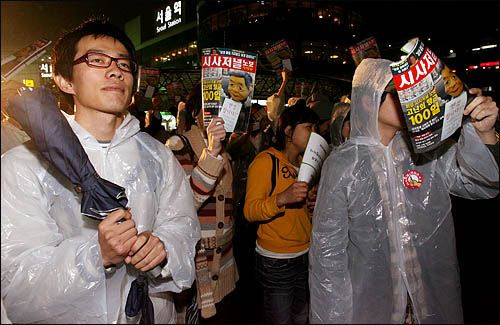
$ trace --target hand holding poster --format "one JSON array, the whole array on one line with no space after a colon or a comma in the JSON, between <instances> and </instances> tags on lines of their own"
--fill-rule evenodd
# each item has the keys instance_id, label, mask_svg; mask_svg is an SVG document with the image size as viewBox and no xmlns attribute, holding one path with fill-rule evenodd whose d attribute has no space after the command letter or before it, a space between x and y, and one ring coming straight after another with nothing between
<instances>
[{"instance_id":1,"label":"hand holding poster","mask_svg":"<svg viewBox=\"0 0 500 325\"><path fill-rule=\"evenodd\" d=\"M11 55L3 59L1 63L1 77L3 81L8 81L11 79L26 66L38 58L45 53L45 49L53 42L46 39L40 39L32 44L25 47L17 51Z\"/></svg>"},{"instance_id":2,"label":"hand holding poster","mask_svg":"<svg viewBox=\"0 0 500 325\"><path fill-rule=\"evenodd\" d=\"M202 49L202 87L203 99L204 127L206 128L213 117L220 116L224 119L226 131L242 133L247 131L250 116L251 100L253 94L257 61L257 54L255 53L223 48Z\"/></svg>"},{"instance_id":3,"label":"hand holding poster","mask_svg":"<svg viewBox=\"0 0 500 325\"><path fill-rule=\"evenodd\" d=\"M160 70L157 68L139 66L138 90L143 90L145 98L152 98L155 90L158 86L160 75Z\"/></svg>"},{"instance_id":4,"label":"hand holding poster","mask_svg":"<svg viewBox=\"0 0 500 325\"><path fill-rule=\"evenodd\" d=\"M391 64L391 69L398 94L404 114L413 147L417 153L424 152L434 149L444 140L450 136L461 126L465 107L474 96L469 94L467 86L427 47L416 37L407 43L401 50L408 54L405 58L398 62Z\"/></svg>"},{"instance_id":5,"label":"hand holding poster","mask_svg":"<svg viewBox=\"0 0 500 325\"><path fill-rule=\"evenodd\" d=\"M298 177L298 181L304 181L310 185L314 185L319 178L323 162L329 154L330 150L327 141L323 137L316 133L311 132L304 154L300 167Z\"/></svg>"},{"instance_id":6,"label":"hand holding poster","mask_svg":"<svg viewBox=\"0 0 500 325\"><path fill-rule=\"evenodd\" d=\"M354 61L356 65L359 65L361 61L365 58L381 58L379 50L375 37L370 37L350 47L349 48Z\"/></svg>"},{"instance_id":7,"label":"hand holding poster","mask_svg":"<svg viewBox=\"0 0 500 325\"><path fill-rule=\"evenodd\" d=\"M265 49L264 48L264 53L269 61L272 64L274 71L275 69L278 73L283 67L292 72L292 66L291 62L292 54L290 48L285 40L281 40L271 45Z\"/></svg>"}]
</instances>

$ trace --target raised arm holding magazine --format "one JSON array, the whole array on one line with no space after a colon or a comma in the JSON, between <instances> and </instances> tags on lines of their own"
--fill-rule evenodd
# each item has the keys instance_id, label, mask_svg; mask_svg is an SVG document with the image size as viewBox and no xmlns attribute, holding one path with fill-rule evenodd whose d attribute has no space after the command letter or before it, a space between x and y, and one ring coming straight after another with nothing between
<instances>
[{"instance_id":1,"label":"raised arm holding magazine","mask_svg":"<svg viewBox=\"0 0 500 325\"><path fill-rule=\"evenodd\" d=\"M310 257L311 323L405 323L407 305L412 309L412 323L463 323L458 263L456 256L454 228L449 194L471 199L492 198L498 194L498 167L488 145L498 146L494 128L499 109L491 98L483 96L478 88L468 90L477 97L465 108L464 115L470 115L472 119L463 124L458 142L448 139L433 150L419 154L414 153L407 131L402 109L394 85L388 60L367 58L362 61L354 73L350 118L351 132L348 140L328 157L324 164L313 218Z\"/></svg>"}]
</instances>

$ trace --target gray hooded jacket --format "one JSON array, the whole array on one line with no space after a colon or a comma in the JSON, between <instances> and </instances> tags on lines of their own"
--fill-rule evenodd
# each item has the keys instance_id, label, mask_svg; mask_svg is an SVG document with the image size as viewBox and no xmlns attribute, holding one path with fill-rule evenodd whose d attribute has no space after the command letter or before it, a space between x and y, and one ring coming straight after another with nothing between
<instances>
[{"instance_id":1,"label":"gray hooded jacket","mask_svg":"<svg viewBox=\"0 0 500 325\"><path fill-rule=\"evenodd\" d=\"M456 254L454 230L449 193L466 198L474 199L495 197L498 192L498 168L492 155L481 141L470 122L463 125L458 143L450 140L431 152L417 155L412 153L409 140L403 132L398 132L388 146L382 145L378 127L378 110L382 93L391 78L390 61L379 59L364 59L354 74L351 109L351 137L327 158L323 166L314 215L309 257L310 265L311 323L403 323L408 292L418 323L463 323L461 304L459 272ZM405 186L405 174L408 180L411 175L421 175L420 181L412 186Z\"/></svg>"}]
</instances>

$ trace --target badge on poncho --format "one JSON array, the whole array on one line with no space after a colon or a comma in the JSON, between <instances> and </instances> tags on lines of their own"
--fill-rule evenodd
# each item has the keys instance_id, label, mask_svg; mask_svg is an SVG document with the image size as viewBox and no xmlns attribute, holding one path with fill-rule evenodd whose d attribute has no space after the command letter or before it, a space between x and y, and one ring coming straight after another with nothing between
<instances>
[{"instance_id":1,"label":"badge on poncho","mask_svg":"<svg viewBox=\"0 0 500 325\"><path fill-rule=\"evenodd\" d=\"M422 184L423 179L421 173L415 170L411 170L407 172L406 172L403 178L403 181L405 186L410 189L415 189L419 188Z\"/></svg>"}]
</instances>

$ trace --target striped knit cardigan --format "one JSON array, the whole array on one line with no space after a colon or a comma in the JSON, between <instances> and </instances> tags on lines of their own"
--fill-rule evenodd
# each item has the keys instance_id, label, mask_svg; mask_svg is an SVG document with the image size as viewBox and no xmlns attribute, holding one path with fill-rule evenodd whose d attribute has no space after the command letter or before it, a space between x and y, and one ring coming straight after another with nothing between
<instances>
[{"instance_id":1,"label":"striped knit cardigan","mask_svg":"<svg viewBox=\"0 0 500 325\"><path fill-rule=\"evenodd\" d=\"M216 314L215 304L222 300L225 296L234 290L238 276L237 267L234 260L232 239L234 227L232 216L232 172L228 153L222 153L222 159L215 157L208 153L205 141L199 128L192 126L190 131L184 133L184 138L180 136L173 136L168 140L167 145L173 152L184 169L189 179L201 226L201 239L197 246L197 252L195 260L196 266L197 298L202 317L207 318Z\"/></svg>"}]
</instances>

